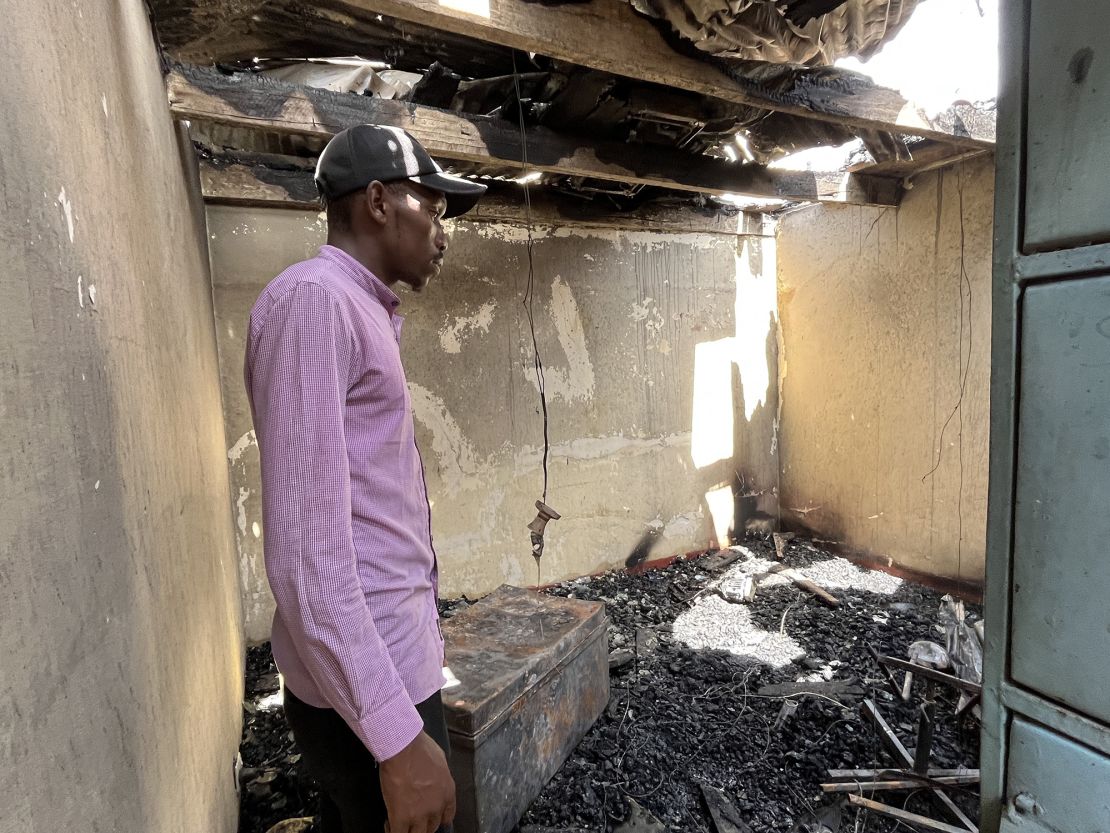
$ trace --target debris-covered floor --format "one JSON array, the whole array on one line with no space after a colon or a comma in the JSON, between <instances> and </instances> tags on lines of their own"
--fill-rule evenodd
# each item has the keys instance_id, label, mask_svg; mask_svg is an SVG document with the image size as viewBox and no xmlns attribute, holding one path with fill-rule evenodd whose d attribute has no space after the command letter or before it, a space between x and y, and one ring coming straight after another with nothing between
<instances>
[{"instance_id":1,"label":"debris-covered floor","mask_svg":"<svg viewBox=\"0 0 1110 833\"><path fill-rule=\"evenodd\" d=\"M721 556L711 556L636 575L614 573L567 582L547 592L605 602L610 619L611 689L610 706L522 819L520 831L710 831L734 833L720 813L733 814L754 832L789 831L895 831L900 823L847 806L820 791L828 770L891 766L872 728L860 715L860 701L870 696L912 752L917 708L894 697L867 647L901 658L916 639L944 640L937 630L940 595L880 572L868 572L801 541L789 544L784 561L838 597L839 607L829 607L779 575L762 582L753 602L726 601L742 575L765 570L775 552L757 540L745 545L750 555L720 569ZM312 813L314 791L295 774L297 756L275 697L277 682L266 645L249 651L240 833L265 833L276 821ZM956 696L942 689L931 765L946 768L978 766L978 723L970 716L961 724L952 717ZM881 801L954 823L923 789L875 795ZM947 792L973 819L977 817L977 791L951 787ZM773 685L805 681L809 694L786 694ZM447 604L445 616L466 604ZM719 827L708 805L717 803Z\"/></svg>"}]
</instances>

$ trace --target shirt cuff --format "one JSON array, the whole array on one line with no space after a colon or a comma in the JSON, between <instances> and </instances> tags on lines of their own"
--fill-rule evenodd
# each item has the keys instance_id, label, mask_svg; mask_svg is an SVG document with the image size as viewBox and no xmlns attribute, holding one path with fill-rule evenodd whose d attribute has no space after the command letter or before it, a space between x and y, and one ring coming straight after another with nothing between
<instances>
[{"instance_id":1,"label":"shirt cuff","mask_svg":"<svg viewBox=\"0 0 1110 833\"><path fill-rule=\"evenodd\" d=\"M373 713L362 718L354 728L357 734L379 764L395 756L406 748L424 729L423 719L403 688L402 690Z\"/></svg>"}]
</instances>

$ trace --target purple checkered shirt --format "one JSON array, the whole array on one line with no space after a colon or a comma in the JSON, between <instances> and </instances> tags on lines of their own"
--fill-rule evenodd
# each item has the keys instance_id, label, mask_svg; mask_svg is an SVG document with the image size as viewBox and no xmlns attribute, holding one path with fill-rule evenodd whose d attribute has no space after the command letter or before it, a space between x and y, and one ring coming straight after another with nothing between
<instances>
[{"instance_id":1,"label":"purple checkered shirt","mask_svg":"<svg viewBox=\"0 0 1110 833\"><path fill-rule=\"evenodd\" d=\"M399 347L402 318L395 313L399 298L373 274L345 252L325 244L316 258L290 266L267 286L251 310L245 372L261 459L265 562L277 606L272 631L272 652L288 687L307 704L336 709L379 762L397 754L417 736L424 726L415 706L441 689L443 649L437 614L437 568L431 540L429 507Z\"/></svg>"}]
</instances>

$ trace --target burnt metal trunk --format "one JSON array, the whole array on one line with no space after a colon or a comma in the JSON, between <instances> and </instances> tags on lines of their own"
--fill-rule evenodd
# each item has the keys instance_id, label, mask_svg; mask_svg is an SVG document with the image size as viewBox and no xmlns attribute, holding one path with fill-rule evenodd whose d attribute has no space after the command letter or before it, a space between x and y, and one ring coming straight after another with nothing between
<instances>
[{"instance_id":1,"label":"burnt metal trunk","mask_svg":"<svg viewBox=\"0 0 1110 833\"><path fill-rule=\"evenodd\" d=\"M552 597L504 585L478 603L443 623L447 665L459 682L443 692L452 749L451 768L459 791L455 833L508 833L604 710L609 696L607 621L603 604Z\"/></svg>"}]
</instances>

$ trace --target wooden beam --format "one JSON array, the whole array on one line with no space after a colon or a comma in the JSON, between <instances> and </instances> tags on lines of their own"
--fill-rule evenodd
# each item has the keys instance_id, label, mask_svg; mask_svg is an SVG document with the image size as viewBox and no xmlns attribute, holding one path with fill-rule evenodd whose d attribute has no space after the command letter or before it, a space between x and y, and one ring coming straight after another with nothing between
<instances>
[{"instance_id":1,"label":"wooden beam","mask_svg":"<svg viewBox=\"0 0 1110 833\"><path fill-rule=\"evenodd\" d=\"M904 767L913 767L914 761L912 756L879 712L873 700L864 700L861 706L862 715L873 724L878 732L880 740L891 755ZM932 788L933 797L961 822L967 833L979 833L978 828L950 797L940 789Z\"/></svg>"},{"instance_id":2,"label":"wooden beam","mask_svg":"<svg viewBox=\"0 0 1110 833\"><path fill-rule=\"evenodd\" d=\"M915 177L921 174L990 154L991 150L959 148L947 143L928 140L909 145L910 158L865 163L849 168L849 171L902 179Z\"/></svg>"},{"instance_id":3,"label":"wooden beam","mask_svg":"<svg viewBox=\"0 0 1110 833\"><path fill-rule=\"evenodd\" d=\"M162 47L176 59L193 64L232 64L258 56L275 59L357 55L386 60L397 69L422 72L437 60L466 77L487 78L512 73L512 52L503 47L387 17L375 18L354 29L341 20L335 20L321 5L263 0L148 0Z\"/></svg>"},{"instance_id":4,"label":"wooden beam","mask_svg":"<svg viewBox=\"0 0 1110 833\"><path fill-rule=\"evenodd\" d=\"M495 194L480 201L477 207L466 215L467 221L524 224L531 218L534 223L550 227L566 227L660 232L676 234L694 233L703 234L720 234L741 237L767 237L761 231L757 216L735 211L715 210L665 202L645 204L629 210L621 211L569 197L559 197L539 193L540 189L533 188L530 195L532 211L530 216L521 199Z\"/></svg>"},{"instance_id":5,"label":"wooden beam","mask_svg":"<svg viewBox=\"0 0 1110 833\"><path fill-rule=\"evenodd\" d=\"M781 563L775 563L767 571L767 575L778 574L789 580L799 588L822 600L827 605L834 608L840 605L839 599L815 582L810 580L796 570L792 569Z\"/></svg>"},{"instance_id":6,"label":"wooden beam","mask_svg":"<svg viewBox=\"0 0 1110 833\"><path fill-rule=\"evenodd\" d=\"M907 770L897 769L828 769L829 778L835 780L864 780L900 776L904 774ZM976 768L930 768L924 777L932 778L958 776L976 779L980 778L980 770ZM923 777L914 773L914 777L919 779Z\"/></svg>"},{"instance_id":7,"label":"wooden beam","mask_svg":"<svg viewBox=\"0 0 1110 833\"><path fill-rule=\"evenodd\" d=\"M407 103L298 86L251 74L228 75L194 67L175 67L166 79L171 109L175 117L288 134L327 138L347 126L364 122L403 127L415 136L434 157L480 164L507 164L526 169L519 130L504 120L456 113ZM527 169L556 174L654 186L723 196L729 194L794 201L821 201L877 205L897 205L900 188L894 180L839 173L781 171L731 162L673 148L614 142L584 143L579 139L540 128L527 130Z\"/></svg>"},{"instance_id":8,"label":"wooden beam","mask_svg":"<svg viewBox=\"0 0 1110 833\"><path fill-rule=\"evenodd\" d=\"M558 198L533 187L531 195L532 211L527 212L521 195L515 197L504 193L490 193L464 218L467 223L498 223L523 224L530 220L539 226L566 227L683 233L722 234L736 236L763 236L745 214L736 211L714 210L666 202L643 205L629 211L619 211L568 197ZM321 208L310 168L270 165L259 155L200 159L200 175L203 197L207 203L318 212Z\"/></svg>"},{"instance_id":9,"label":"wooden beam","mask_svg":"<svg viewBox=\"0 0 1110 833\"><path fill-rule=\"evenodd\" d=\"M928 817L913 813L852 794L848 796L850 803L899 820L918 828L943 833L968 833L962 828L932 819Z\"/></svg>"},{"instance_id":10,"label":"wooden beam","mask_svg":"<svg viewBox=\"0 0 1110 833\"><path fill-rule=\"evenodd\" d=\"M968 125L934 122L898 92L866 81L827 84L802 72L793 88L776 92L727 72L727 65L708 56L696 58L676 51L654 22L639 14L624 0L548 4L518 0L370 0L325 0L311 4L288 0L247 4L242 15L235 15L243 0L190 0L196 12L187 19L191 27L174 26L181 54L191 60L225 60L269 53L266 42L268 32L274 49L281 53L294 35L298 43L317 35L321 48L332 47L335 31L374 31L379 15L523 51L533 52L617 75L670 86L748 106L777 111L857 128L927 137L966 147L992 147L989 137L971 134Z\"/></svg>"},{"instance_id":11,"label":"wooden beam","mask_svg":"<svg viewBox=\"0 0 1110 833\"><path fill-rule=\"evenodd\" d=\"M879 656L879 662L886 666L892 667L928 679L974 694L981 694L982 690L981 685L910 661L888 656Z\"/></svg>"},{"instance_id":12,"label":"wooden beam","mask_svg":"<svg viewBox=\"0 0 1110 833\"><path fill-rule=\"evenodd\" d=\"M230 159L220 160L201 159L199 167L202 193L205 200L212 203L292 209L308 211L321 211L321 206L311 169L282 168Z\"/></svg>"},{"instance_id":13,"label":"wooden beam","mask_svg":"<svg viewBox=\"0 0 1110 833\"><path fill-rule=\"evenodd\" d=\"M923 785L923 780L904 778L876 781L846 781L821 784L822 791L828 793L853 792L870 792L920 789ZM979 784L979 775L971 776L941 776L929 779L929 783L939 786L963 786Z\"/></svg>"}]
</instances>

